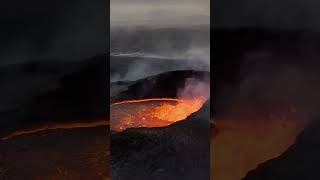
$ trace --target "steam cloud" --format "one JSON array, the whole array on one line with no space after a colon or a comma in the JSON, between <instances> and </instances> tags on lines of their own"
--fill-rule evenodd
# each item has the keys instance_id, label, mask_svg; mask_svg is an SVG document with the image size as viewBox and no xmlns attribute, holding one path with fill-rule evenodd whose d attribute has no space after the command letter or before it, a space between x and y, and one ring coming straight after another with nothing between
<instances>
[{"instance_id":1,"label":"steam cloud","mask_svg":"<svg viewBox=\"0 0 320 180\"><path fill-rule=\"evenodd\" d=\"M117 28L111 29L111 66L116 63L112 63L115 61L127 60L126 68L126 72L122 73L115 73L111 74L111 82L129 80L135 80L152 75L158 74L164 72L176 70L191 70L210 71L210 30L208 26L200 26L202 27L176 28L147 28L143 27L137 28Z\"/></svg>"},{"instance_id":2,"label":"steam cloud","mask_svg":"<svg viewBox=\"0 0 320 180\"><path fill-rule=\"evenodd\" d=\"M192 78L188 78L187 80L186 78L185 86L182 88L178 90L178 92L177 97L183 99L190 99L198 97L202 97L206 100L210 98L210 81L209 79L205 79L200 81L198 79Z\"/></svg>"}]
</instances>

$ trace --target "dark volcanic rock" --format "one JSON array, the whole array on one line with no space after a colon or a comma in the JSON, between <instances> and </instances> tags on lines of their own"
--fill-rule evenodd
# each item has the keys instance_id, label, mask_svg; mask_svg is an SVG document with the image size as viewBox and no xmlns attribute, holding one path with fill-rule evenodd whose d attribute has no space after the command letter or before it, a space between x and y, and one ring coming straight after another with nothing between
<instances>
[{"instance_id":1,"label":"dark volcanic rock","mask_svg":"<svg viewBox=\"0 0 320 180\"><path fill-rule=\"evenodd\" d=\"M111 135L110 169L111 175L111 179L118 180L148 180L152 179L157 180L164 180L162 179L173 180L182 179L184 180L209 179L210 175L210 132L209 117L210 113L209 102L202 109L188 117L185 121L181 121L167 127L157 128L147 128L129 129L120 133L115 133Z\"/></svg>"},{"instance_id":2,"label":"dark volcanic rock","mask_svg":"<svg viewBox=\"0 0 320 180\"><path fill-rule=\"evenodd\" d=\"M287 151L277 158L268 161L258 166L258 168L248 173L248 175L243 179L248 180L302 180L300 179L311 180L320 179L319 169L320 159L320 154L319 156L320 148L320 123L319 119L315 119L297 138L295 144L290 147Z\"/></svg>"}]
</instances>

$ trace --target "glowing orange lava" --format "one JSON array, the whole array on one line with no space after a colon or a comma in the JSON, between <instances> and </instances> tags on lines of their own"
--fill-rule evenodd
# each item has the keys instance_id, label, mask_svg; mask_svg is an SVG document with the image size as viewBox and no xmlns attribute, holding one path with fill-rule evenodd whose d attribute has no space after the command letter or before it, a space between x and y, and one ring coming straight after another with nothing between
<instances>
[{"instance_id":1,"label":"glowing orange lava","mask_svg":"<svg viewBox=\"0 0 320 180\"><path fill-rule=\"evenodd\" d=\"M0 140L5 140L18 136L31 134L48 130L62 129L66 129L85 128L93 127L104 126L109 125L109 121L105 120L97 120L95 121L91 121L83 122L85 121L79 122L75 122L55 123L50 123L36 126L31 128L21 129L14 131L2 137L0 137Z\"/></svg>"},{"instance_id":2,"label":"glowing orange lava","mask_svg":"<svg viewBox=\"0 0 320 180\"><path fill-rule=\"evenodd\" d=\"M197 97L195 98L184 99L166 98L157 98L134 100L130 100L113 103L111 106L111 112L110 116L111 122L111 129L117 131L122 131L129 128L150 127L160 127L167 126L175 122L183 120L187 118L191 114L199 110L203 105L206 99L207 98L201 97Z\"/></svg>"}]
</instances>

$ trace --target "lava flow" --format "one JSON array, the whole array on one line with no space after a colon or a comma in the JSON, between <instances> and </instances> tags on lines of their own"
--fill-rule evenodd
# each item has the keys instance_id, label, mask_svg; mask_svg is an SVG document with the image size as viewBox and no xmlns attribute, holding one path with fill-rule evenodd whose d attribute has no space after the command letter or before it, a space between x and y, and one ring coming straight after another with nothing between
<instances>
[{"instance_id":1,"label":"lava flow","mask_svg":"<svg viewBox=\"0 0 320 180\"><path fill-rule=\"evenodd\" d=\"M86 128L102 126L106 126L109 125L109 121L105 120L98 120L94 121L89 121L85 122L85 121L78 122L74 122L56 123L49 123L40 125L30 128L20 129L12 132L4 136L0 137L0 140L5 140L18 136L32 134L49 130L64 129Z\"/></svg>"},{"instance_id":2,"label":"lava flow","mask_svg":"<svg viewBox=\"0 0 320 180\"><path fill-rule=\"evenodd\" d=\"M110 125L112 130L118 131L122 131L129 128L150 127L162 127L167 126L175 122L183 120L187 118L191 114L199 110L203 105L206 99L207 98L201 97L194 98L183 99L173 98L157 98L134 100L130 100L113 103L111 106L111 112L110 117L111 121Z\"/></svg>"}]
</instances>

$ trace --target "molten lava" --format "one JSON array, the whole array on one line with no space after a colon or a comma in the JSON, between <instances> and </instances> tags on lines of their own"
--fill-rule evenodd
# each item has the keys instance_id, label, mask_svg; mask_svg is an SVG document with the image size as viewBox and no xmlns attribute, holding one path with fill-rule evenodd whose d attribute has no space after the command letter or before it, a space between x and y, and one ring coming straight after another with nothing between
<instances>
[{"instance_id":1,"label":"molten lava","mask_svg":"<svg viewBox=\"0 0 320 180\"><path fill-rule=\"evenodd\" d=\"M109 125L109 121L105 120L97 120L95 121L89 121L85 122L85 121L78 122L74 122L56 123L49 123L40 125L30 128L23 129L19 129L8 134L4 136L0 137L0 140L5 140L18 136L32 134L49 130L64 129L86 128L102 126L107 126Z\"/></svg>"},{"instance_id":2,"label":"molten lava","mask_svg":"<svg viewBox=\"0 0 320 180\"><path fill-rule=\"evenodd\" d=\"M129 128L150 127L160 127L167 126L175 122L183 120L187 118L191 114L199 110L203 105L206 99L207 98L201 97L197 97L195 98L182 99L174 98L157 98L134 100L130 100L113 103L111 106L111 112L110 116L111 120L111 129L117 131L122 131Z\"/></svg>"}]
</instances>

